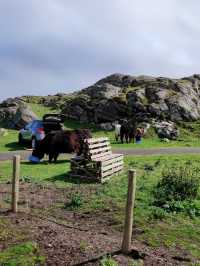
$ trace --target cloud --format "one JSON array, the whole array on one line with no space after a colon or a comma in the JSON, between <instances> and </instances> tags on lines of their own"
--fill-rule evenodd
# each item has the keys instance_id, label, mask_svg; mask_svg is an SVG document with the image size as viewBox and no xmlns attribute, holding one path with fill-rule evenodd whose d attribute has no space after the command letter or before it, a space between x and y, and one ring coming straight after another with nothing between
<instances>
[{"instance_id":1,"label":"cloud","mask_svg":"<svg viewBox=\"0 0 200 266\"><path fill-rule=\"evenodd\" d=\"M49 94L61 91L66 92L79 89L89 85L101 78L112 73L118 72L136 75L140 74L177 77L188 75L199 72L200 20L198 12L200 5L199 0L170 0L166 1L154 0L150 1L146 0L137 1L133 0L75 0L42 0L13 0L11 5L10 1L2 0L0 4L0 23L1 31L0 54L0 99L10 96L26 94Z\"/></svg>"}]
</instances>

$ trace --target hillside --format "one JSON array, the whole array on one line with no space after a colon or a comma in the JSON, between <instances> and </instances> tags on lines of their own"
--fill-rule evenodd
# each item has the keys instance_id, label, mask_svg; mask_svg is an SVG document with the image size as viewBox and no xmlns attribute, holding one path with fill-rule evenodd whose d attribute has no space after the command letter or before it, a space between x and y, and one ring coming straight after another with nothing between
<instances>
[{"instance_id":1,"label":"hillside","mask_svg":"<svg viewBox=\"0 0 200 266\"><path fill-rule=\"evenodd\" d=\"M170 120L175 122L186 121L197 121L200 117L200 106L199 102L200 96L200 75L195 75L179 79L173 79L161 77L138 76L134 76L118 74L114 74L100 80L92 86L81 90L75 93L67 94L59 94L52 96L41 97L39 96L24 96L19 98L9 99L0 104L0 122L6 122L9 127L20 127L13 122L16 118L16 114L22 106L26 106L27 104L38 103L51 108L55 108L64 114L66 118L76 120L83 123L93 123L97 124L109 122L113 122L120 119L127 118L136 118L138 122L144 121L148 122L152 119L161 120Z\"/></svg>"},{"instance_id":2,"label":"hillside","mask_svg":"<svg viewBox=\"0 0 200 266\"><path fill-rule=\"evenodd\" d=\"M193 75L193 76L180 79L171 79L161 77L157 78L145 76L139 76L137 77L119 74L114 74L103 79L91 86L81 91L73 98L66 101L62 108L62 112L70 118L76 119L85 122L96 122L94 123L111 122L123 118L131 118L135 116L140 121L148 121L149 118L166 119L173 121L191 121L199 119L200 115L200 107L199 103L200 91L200 75Z\"/></svg>"}]
</instances>

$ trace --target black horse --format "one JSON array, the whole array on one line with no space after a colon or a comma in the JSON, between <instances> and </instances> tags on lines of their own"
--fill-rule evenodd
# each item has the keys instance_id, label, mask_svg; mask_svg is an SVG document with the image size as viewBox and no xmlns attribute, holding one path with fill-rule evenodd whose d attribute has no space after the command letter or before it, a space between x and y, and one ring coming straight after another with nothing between
<instances>
[{"instance_id":1,"label":"black horse","mask_svg":"<svg viewBox=\"0 0 200 266\"><path fill-rule=\"evenodd\" d=\"M136 125L136 121L132 119L133 120L123 120L121 124L120 133L120 137L122 145L124 141L124 137L126 142L127 143L131 143L132 140L134 142L135 135L137 127Z\"/></svg>"}]
</instances>

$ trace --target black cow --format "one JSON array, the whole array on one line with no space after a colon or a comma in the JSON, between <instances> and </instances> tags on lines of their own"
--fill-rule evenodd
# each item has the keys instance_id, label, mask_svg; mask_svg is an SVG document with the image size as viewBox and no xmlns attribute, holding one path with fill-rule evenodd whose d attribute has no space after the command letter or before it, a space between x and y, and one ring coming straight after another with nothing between
<instances>
[{"instance_id":1,"label":"black cow","mask_svg":"<svg viewBox=\"0 0 200 266\"><path fill-rule=\"evenodd\" d=\"M43 140L39 143L33 151L32 155L40 159L42 159L46 153L49 157L49 162L51 163L54 158L54 162L56 162L58 157L60 153L70 153L74 152L78 155L81 155L83 150L83 140L92 137L91 132L87 129L82 129L78 130L67 130L53 131L47 134Z\"/></svg>"}]
</instances>

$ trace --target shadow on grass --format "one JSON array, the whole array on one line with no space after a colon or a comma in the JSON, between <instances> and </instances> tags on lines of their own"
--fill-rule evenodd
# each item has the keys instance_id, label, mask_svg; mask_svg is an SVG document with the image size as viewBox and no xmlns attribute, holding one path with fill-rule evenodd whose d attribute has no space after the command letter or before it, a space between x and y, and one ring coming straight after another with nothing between
<instances>
[{"instance_id":1,"label":"shadow on grass","mask_svg":"<svg viewBox=\"0 0 200 266\"><path fill-rule=\"evenodd\" d=\"M29 147L31 146L27 143L28 144L20 144L17 142L12 142L8 143L5 145L6 149L7 147L9 151L24 150L24 149Z\"/></svg>"},{"instance_id":2,"label":"shadow on grass","mask_svg":"<svg viewBox=\"0 0 200 266\"><path fill-rule=\"evenodd\" d=\"M51 177L47 179L46 180L53 183L57 181L58 181L74 184L80 185L81 184L93 184L97 182L90 180L85 180L78 178L70 177L70 173L66 171L66 173Z\"/></svg>"},{"instance_id":3,"label":"shadow on grass","mask_svg":"<svg viewBox=\"0 0 200 266\"><path fill-rule=\"evenodd\" d=\"M70 160L68 159L61 159L63 160L59 160L55 163L49 163L48 160L42 161L39 163L35 163L28 161L24 161L20 163L23 165L29 165L33 166L44 165L57 165L65 163L70 163Z\"/></svg>"}]
</instances>

